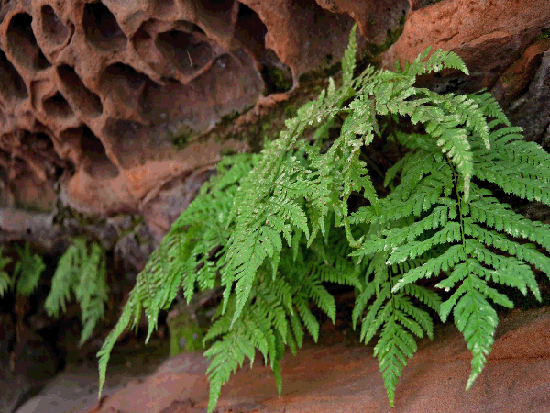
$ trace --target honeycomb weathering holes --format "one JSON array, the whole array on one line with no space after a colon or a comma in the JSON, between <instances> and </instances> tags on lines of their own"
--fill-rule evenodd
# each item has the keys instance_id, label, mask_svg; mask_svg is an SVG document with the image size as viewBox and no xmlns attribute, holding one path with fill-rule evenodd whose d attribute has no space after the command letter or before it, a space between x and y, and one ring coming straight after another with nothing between
<instances>
[{"instance_id":1,"label":"honeycomb weathering holes","mask_svg":"<svg viewBox=\"0 0 550 413\"><path fill-rule=\"evenodd\" d=\"M150 141L147 135L147 129L137 122L123 119L109 118L105 124L105 135L107 136L117 158L118 162L122 168L130 168L142 163L147 156L151 154L149 145Z\"/></svg>"},{"instance_id":2,"label":"honeycomb weathering holes","mask_svg":"<svg viewBox=\"0 0 550 413\"><path fill-rule=\"evenodd\" d=\"M84 6L82 21L83 29L87 40L96 47L103 50L123 50L126 46L127 39L124 33L118 24L115 17L107 7L101 3L89 3Z\"/></svg>"},{"instance_id":3,"label":"honeycomb weathering holes","mask_svg":"<svg viewBox=\"0 0 550 413\"><path fill-rule=\"evenodd\" d=\"M50 97L43 102L43 107L47 115L51 117L66 118L73 116L73 112L69 104L63 96L59 93L58 93Z\"/></svg>"},{"instance_id":4,"label":"honeycomb weathering holes","mask_svg":"<svg viewBox=\"0 0 550 413\"><path fill-rule=\"evenodd\" d=\"M65 88L65 92L74 105L79 108L85 116L95 117L103 115L103 106L100 97L89 90L83 83L78 75L73 68L67 65L63 65L57 68L57 69L61 82Z\"/></svg>"},{"instance_id":5,"label":"honeycomb weathering holes","mask_svg":"<svg viewBox=\"0 0 550 413\"><path fill-rule=\"evenodd\" d=\"M201 68L213 58L213 50L209 43L196 37L194 34L176 30L171 30L159 34L156 41L156 45L163 55L168 60L179 70L185 73L191 73Z\"/></svg>"},{"instance_id":6,"label":"honeycomb weathering holes","mask_svg":"<svg viewBox=\"0 0 550 413\"><path fill-rule=\"evenodd\" d=\"M258 57L265 48L265 37L267 33L267 28L254 10L244 4L239 4L239 8L237 17L235 33L235 37L248 48Z\"/></svg>"},{"instance_id":7,"label":"honeycomb weathering holes","mask_svg":"<svg viewBox=\"0 0 550 413\"><path fill-rule=\"evenodd\" d=\"M60 19L57 15L52 7L48 5L43 5L40 10L41 18L41 26L43 33L48 40L55 46L60 46L64 44L67 40L70 34L69 28L62 23Z\"/></svg>"},{"instance_id":8,"label":"honeycomb weathering holes","mask_svg":"<svg viewBox=\"0 0 550 413\"><path fill-rule=\"evenodd\" d=\"M103 143L99 140L87 126L77 128L72 128L64 130L60 135L61 139L68 145L80 147L82 155L85 172L96 178L113 178L117 176L119 172L115 164L107 157Z\"/></svg>"},{"instance_id":9,"label":"honeycomb weathering holes","mask_svg":"<svg viewBox=\"0 0 550 413\"><path fill-rule=\"evenodd\" d=\"M10 100L14 96L18 99L25 99L28 95L27 88L23 80L11 62L6 57L5 53L0 49L0 95L2 95L6 101Z\"/></svg>"},{"instance_id":10,"label":"honeycomb weathering holes","mask_svg":"<svg viewBox=\"0 0 550 413\"><path fill-rule=\"evenodd\" d=\"M101 83L106 93L116 93L122 97L126 97L129 96L128 89L134 90L138 90L150 79L144 74L137 71L132 67L121 62L117 62L108 66L103 73L101 77Z\"/></svg>"},{"instance_id":11,"label":"honeycomb weathering holes","mask_svg":"<svg viewBox=\"0 0 550 413\"><path fill-rule=\"evenodd\" d=\"M22 13L14 16L10 22L6 33L6 37L8 49L17 63L32 71L43 70L51 66L39 47L31 26L32 17L27 14Z\"/></svg>"},{"instance_id":12,"label":"honeycomb weathering holes","mask_svg":"<svg viewBox=\"0 0 550 413\"><path fill-rule=\"evenodd\" d=\"M204 16L208 16L209 19L214 18L217 20L227 24L231 22L233 10L235 5L235 0L218 1L220 0L203 0L196 3L199 10L199 14Z\"/></svg>"}]
</instances>

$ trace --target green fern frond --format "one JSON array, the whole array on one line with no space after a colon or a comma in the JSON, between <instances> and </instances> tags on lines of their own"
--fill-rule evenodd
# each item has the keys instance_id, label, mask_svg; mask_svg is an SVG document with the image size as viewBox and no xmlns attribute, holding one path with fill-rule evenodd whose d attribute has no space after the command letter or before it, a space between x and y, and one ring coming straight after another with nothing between
<instances>
[{"instance_id":1,"label":"green fern frond","mask_svg":"<svg viewBox=\"0 0 550 413\"><path fill-rule=\"evenodd\" d=\"M468 98L475 100L481 113L486 116L495 119L489 124L489 128L492 129L499 124L503 124L509 127L511 124L509 120L500 106L497 100L489 93L483 93L483 90L473 94L468 95Z\"/></svg>"},{"instance_id":2,"label":"green fern frond","mask_svg":"<svg viewBox=\"0 0 550 413\"><path fill-rule=\"evenodd\" d=\"M105 252L99 244L92 243L90 252L86 241L82 238L72 239L72 244L60 258L56 270L52 279L50 291L45 302L45 309L51 317L59 317L61 313L66 311L66 304L74 294L81 307L83 328L81 338L81 345L92 335L94 327L104 317L104 306L108 298L108 287L105 280L106 269Z\"/></svg>"},{"instance_id":3,"label":"green fern frond","mask_svg":"<svg viewBox=\"0 0 550 413\"><path fill-rule=\"evenodd\" d=\"M230 327L236 307L236 301L234 296L229 299L226 309L226 313L219 318L205 337L205 341L221 337L204 353L207 358L212 359L211 363L207 370L210 383L210 396L208 411L212 412L221 391L221 387L244 361L247 357L252 365L255 358L255 350L258 349L263 355L265 361L271 366L280 394L282 384L281 380L280 361L284 354L284 347L288 338L300 346L302 340L301 331L294 340L293 333L298 330L299 321L295 320L281 300L279 294L274 294L268 290L254 290L255 303L247 307L247 311Z\"/></svg>"},{"instance_id":4,"label":"green fern frond","mask_svg":"<svg viewBox=\"0 0 550 413\"><path fill-rule=\"evenodd\" d=\"M491 246L505 252L515 255L518 259L526 262L538 269L542 271L550 277L550 258L534 248L533 244L521 244L515 241L510 240L506 237L495 231L483 228L474 223L468 216L465 220L465 233L473 238L477 239L483 244Z\"/></svg>"},{"instance_id":5,"label":"green fern frond","mask_svg":"<svg viewBox=\"0 0 550 413\"><path fill-rule=\"evenodd\" d=\"M356 317L362 312L365 305L372 296L376 297L373 303L369 306L366 316L362 319L361 339L368 343L381 328L380 336L374 350L374 355L378 357L380 370L382 374L392 408L396 385L408 358L411 359L417 348L413 335L422 338L425 333L433 339L433 320L427 312L414 306L406 293L422 300L431 307L437 310L441 301L437 295L419 286L415 286L396 294L392 294L392 283L399 277L393 277L392 281L388 280L377 293L372 282L359 297L353 313L355 326Z\"/></svg>"},{"instance_id":6,"label":"green fern frond","mask_svg":"<svg viewBox=\"0 0 550 413\"><path fill-rule=\"evenodd\" d=\"M82 260L81 253L82 249L78 246L85 241L80 239L76 239L60 258L55 272L51 282L51 288L45 303L45 308L49 316L57 318L66 311L66 302L70 301L73 287L78 281L78 269L80 268Z\"/></svg>"},{"instance_id":7,"label":"green fern frond","mask_svg":"<svg viewBox=\"0 0 550 413\"><path fill-rule=\"evenodd\" d=\"M16 245L16 250L20 259L15 263L15 268L12 280L16 282L16 294L24 296L30 295L34 292L38 285L41 273L47 268L41 257L37 254L33 254L30 249L30 245L26 242L24 249L23 249Z\"/></svg>"},{"instance_id":8,"label":"green fern frond","mask_svg":"<svg viewBox=\"0 0 550 413\"><path fill-rule=\"evenodd\" d=\"M108 335L103 343L101 350L97 352L99 376L99 388L98 393L101 395L105 382L106 372L109 359L117 340L128 327L133 323L132 327L135 327L141 316L141 311L142 307L140 306L136 286L130 293L130 294L121 314L113 330Z\"/></svg>"},{"instance_id":9,"label":"green fern frond","mask_svg":"<svg viewBox=\"0 0 550 413\"><path fill-rule=\"evenodd\" d=\"M0 298L4 296L9 289L12 284L12 280L8 273L4 271L5 267L12 261L12 259L3 255L3 246L0 246Z\"/></svg>"},{"instance_id":10,"label":"green fern frond","mask_svg":"<svg viewBox=\"0 0 550 413\"><path fill-rule=\"evenodd\" d=\"M438 50L433 53L427 60L425 60L431 50L429 46L426 50L419 54L419 56L402 72L405 74L411 74L417 76L430 72L438 72L444 69L454 68L466 74L469 74L468 70L465 64L456 53L448 51Z\"/></svg>"},{"instance_id":11,"label":"green fern frond","mask_svg":"<svg viewBox=\"0 0 550 413\"><path fill-rule=\"evenodd\" d=\"M81 269L80 279L78 285L75 290L76 297L81 306L83 327L81 338L81 344L91 337L94 327L104 316L104 305L108 298L108 288L105 282L105 257L103 249L96 242L92 246L91 252L86 261Z\"/></svg>"},{"instance_id":12,"label":"green fern frond","mask_svg":"<svg viewBox=\"0 0 550 413\"><path fill-rule=\"evenodd\" d=\"M494 340L493 336L498 324L498 317L496 312L491 306L484 296L490 294L485 283L480 280L476 275L469 273L465 278L462 285L457 290L446 302L441 305L441 316L443 321L454 306L455 323L457 327L463 334L467 343L468 349L472 352L473 358L471 362L471 373L468 379L467 385L467 389L471 386L482 370L486 361L486 357L490 351ZM499 304L511 307L513 303L500 300ZM465 270L463 274L468 274Z\"/></svg>"},{"instance_id":13,"label":"green fern frond","mask_svg":"<svg viewBox=\"0 0 550 413\"><path fill-rule=\"evenodd\" d=\"M482 223L500 232L505 232L514 237L528 239L537 243L542 246L545 250L550 251L550 228L543 224L524 218L520 215L513 212L508 205L500 203L497 199L480 190L478 195L469 204L469 212L471 217L477 222Z\"/></svg>"},{"instance_id":14,"label":"green fern frond","mask_svg":"<svg viewBox=\"0 0 550 413\"><path fill-rule=\"evenodd\" d=\"M196 291L222 286L225 295L205 340L214 342L205 354L212 360L208 372L211 389L208 411L212 412L224 384L246 358L252 362L258 349L274 373L277 386L281 391L280 361L287 345L293 353L303 344L304 330L318 340L319 322L311 308L313 304L335 321L335 301L324 283L354 286L357 301L352 313L354 329L361 319L360 339L368 342L379 334L375 351L391 404L403 368L416 350L415 338L433 337L433 320L424 307L434 310L444 322L451 313L473 356L468 388L481 372L491 349L498 318L492 304L511 308L513 302L497 288L505 284L541 299L532 266L550 275L550 228L522 217L482 187L486 181L512 194L550 204L550 156L535 144L523 142L519 128L513 128L495 99L485 92L466 96L442 95L414 86L419 75L453 68L468 74L465 63L453 52L427 50L397 73L369 68L354 78L357 28L353 28L343 62L342 84L338 86L332 77L318 98L300 108L295 117L286 120L278 139L266 143L261 154L223 158L214 177L176 221L140 275L119 322L100 350L100 377L103 384L107 360L117 338L131 323L136 324L145 308L150 334L157 325L160 310L169 306L181 287L188 302ZM375 142L403 156L386 172L384 193L370 177L380 173L373 160L364 163L365 147ZM442 304L439 292L420 286L418 280L433 278L451 296ZM340 126L340 137L329 139L329 130ZM67 298L62 296L56 302L61 309Z\"/></svg>"},{"instance_id":15,"label":"green fern frond","mask_svg":"<svg viewBox=\"0 0 550 413\"><path fill-rule=\"evenodd\" d=\"M1 273L0 271L0 297L3 297L10 288L12 281L10 277L6 272L2 271Z\"/></svg>"},{"instance_id":16,"label":"green fern frond","mask_svg":"<svg viewBox=\"0 0 550 413\"><path fill-rule=\"evenodd\" d=\"M349 39L348 47L347 47L342 60L342 69L343 83L347 85L351 83L355 69L356 65L356 60L357 46L356 35L357 25L354 25L350 32Z\"/></svg>"}]
</instances>

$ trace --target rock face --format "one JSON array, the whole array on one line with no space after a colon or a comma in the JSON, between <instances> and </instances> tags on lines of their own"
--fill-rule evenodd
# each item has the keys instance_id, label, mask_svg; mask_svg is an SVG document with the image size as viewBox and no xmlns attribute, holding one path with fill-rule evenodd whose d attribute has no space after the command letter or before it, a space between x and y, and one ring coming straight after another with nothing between
<instances>
[{"instance_id":1,"label":"rock face","mask_svg":"<svg viewBox=\"0 0 550 413\"><path fill-rule=\"evenodd\" d=\"M2 392L0 392L0 411L8 413L12 412L28 398L32 395L32 391L40 387L58 371L58 360L57 356L45 340L25 327L21 326L17 329L17 340L14 335L15 327L9 315L0 315L0 320L2 327L0 334L0 383L2 383Z\"/></svg>"},{"instance_id":2,"label":"rock face","mask_svg":"<svg viewBox=\"0 0 550 413\"><path fill-rule=\"evenodd\" d=\"M86 215L105 217L121 214L133 214L144 218L153 238L157 243L173 221L189 203L224 149L247 150L245 141L199 141L195 137L213 128L223 117L246 111L266 95L296 89L303 73L328 67L341 59L354 20L360 21L361 32L376 41L383 41L387 30L396 30L410 6L406 1L341 2L280 0L275 2L246 1L142 0L126 1L13 0L0 2L0 208L0 241L29 239L51 254L61 250L68 239L59 236L68 232L65 227L57 225L60 205ZM106 248L111 241L99 236Z\"/></svg>"},{"instance_id":3,"label":"rock face","mask_svg":"<svg viewBox=\"0 0 550 413\"><path fill-rule=\"evenodd\" d=\"M436 327L435 341L424 340L419 346L419 350L405 368L396 391L395 408L390 408L377 360L372 357L373 347L348 343L339 331L321 332L321 338L331 336L331 340L316 346L307 345L293 357L289 352L282 361L282 394L279 398L273 376L269 368L256 363L251 370L248 363L223 386L217 412L299 413L308 412L328 413L385 412L429 413L442 412L546 412L550 403L549 385L550 381L550 314L547 308L524 311L515 311L501 318L493 348L483 371L469 390L465 391L470 365L471 356L459 331L450 325ZM205 373L208 363L200 353L183 353L162 364L155 373L142 382L134 382L105 398L86 413L115 412L146 412L150 413L205 412L208 399L208 384Z\"/></svg>"},{"instance_id":4,"label":"rock face","mask_svg":"<svg viewBox=\"0 0 550 413\"><path fill-rule=\"evenodd\" d=\"M550 81L548 70L550 63L550 9L546 0L531 0L526 2L499 0L494 1L446 0L435 2L431 0L411 0L411 6L401 36L381 58L382 67L393 68L396 60L412 61L420 52L431 46L433 50L442 49L456 52L467 63L470 75L451 73L422 79L437 92L448 92L471 93L483 88L489 89L505 108L514 124L523 127L526 139L541 141L550 121L550 108L549 99Z\"/></svg>"}]
</instances>

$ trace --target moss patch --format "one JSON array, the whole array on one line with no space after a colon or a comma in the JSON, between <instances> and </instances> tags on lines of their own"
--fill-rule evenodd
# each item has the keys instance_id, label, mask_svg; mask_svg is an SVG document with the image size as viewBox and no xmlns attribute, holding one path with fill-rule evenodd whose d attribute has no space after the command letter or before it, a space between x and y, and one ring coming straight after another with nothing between
<instances>
[{"instance_id":1,"label":"moss patch","mask_svg":"<svg viewBox=\"0 0 550 413\"><path fill-rule=\"evenodd\" d=\"M550 27L541 31L541 33L538 38L539 39L545 39L550 38Z\"/></svg>"},{"instance_id":2,"label":"moss patch","mask_svg":"<svg viewBox=\"0 0 550 413\"><path fill-rule=\"evenodd\" d=\"M289 70L285 70L277 66L273 65L264 65L261 73L264 81L266 85L266 94L283 93L289 91L292 87L292 78L291 74Z\"/></svg>"},{"instance_id":3,"label":"moss patch","mask_svg":"<svg viewBox=\"0 0 550 413\"><path fill-rule=\"evenodd\" d=\"M184 352L198 351L203 349L203 337L204 333L192 311L187 306L183 306L177 309L177 314L170 318L168 322L170 333L170 355L172 356Z\"/></svg>"},{"instance_id":4,"label":"moss patch","mask_svg":"<svg viewBox=\"0 0 550 413\"><path fill-rule=\"evenodd\" d=\"M171 133L170 128L166 128L170 137L170 142L175 148L179 149L183 149L188 145L190 140L194 137L194 133L192 129L186 126L181 127L176 133Z\"/></svg>"}]
</instances>

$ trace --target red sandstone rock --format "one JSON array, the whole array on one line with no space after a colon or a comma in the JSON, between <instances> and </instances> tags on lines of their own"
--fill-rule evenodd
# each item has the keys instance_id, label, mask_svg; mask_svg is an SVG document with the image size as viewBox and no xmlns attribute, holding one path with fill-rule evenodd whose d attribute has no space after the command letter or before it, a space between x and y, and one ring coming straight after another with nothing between
<instances>
[{"instance_id":1,"label":"red sandstone rock","mask_svg":"<svg viewBox=\"0 0 550 413\"><path fill-rule=\"evenodd\" d=\"M524 311L516 310L503 317L497 330L495 343L485 368L471 389L464 391L469 372L471 356L460 333L451 325L437 327L435 341L424 340L420 343L419 350L405 368L396 390L395 406L391 411L396 413L487 412L550 412L550 313L548 308ZM283 391L279 399L272 374L268 368L256 363L251 370L247 364L223 387L217 412L306 413L326 413L389 412L390 408L377 361L372 356L372 346L346 345L343 335L324 332L332 338L319 345L307 345L294 356L287 354L282 363ZM204 373L208 364L199 353L184 353L165 362L156 372L142 383L131 384L104 399L101 407L97 406L93 412L105 412L115 409L125 412L171 413L180 412L204 412L207 404L208 384Z\"/></svg>"},{"instance_id":2,"label":"red sandstone rock","mask_svg":"<svg viewBox=\"0 0 550 413\"><path fill-rule=\"evenodd\" d=\"M512 1L504 0L444 0L430 6L417 9L422 0L411 0L412 7L405 23L402 35L382 57L382 66L392 69L396 60L411 61L430 45L433 50L442 49L456 52L466 62L471 76L460 76L461 81L467 81L467 91L475 91L483 87L492 87L498 78L513 62L517 60L531 43L540 35L542 30L550 27L550 8L547 0Z\"/></svg>"},{"instance_id":3,"label":"red sandstone rock","mask_svg":"<svg viewBox=\"0 0 550 413\"><path fill-rule=\"evenodd\" d=\"M0 166L6 173L2 205L51 210L57 197L51 186L59 181L61 185L61 198L64 203L86 214L111 215L122 212L141 214L158 210L155 206L146 207L143 202L158 203L159 188L212 165L219 160L218 150L229 147L241 151L246 147L233 141L220 144L204 142L181 152L171 144L171 138L185 133L197 134L213 128L223 116L242 111L261 100L266 89L262 74L271 67L289 71L296 87L301 74L334 64L341 58L354 20L359 21L361 31L373 41L383 41L387 28L394 29L408 8L406 1L337 2L280 0L275 2L245 1L218 2L181 0L86 1L16 0L0 5ZM156 215L144 215L147 221L164 233L169 225ZM47 147L35 154L29 146L41 143ZM11 183L15 181L24 182L25 192ZM145 169L156 170L151 174L141 173ZM367 22L376 19L376 25Z\"/></svg>"}]
</instances>

